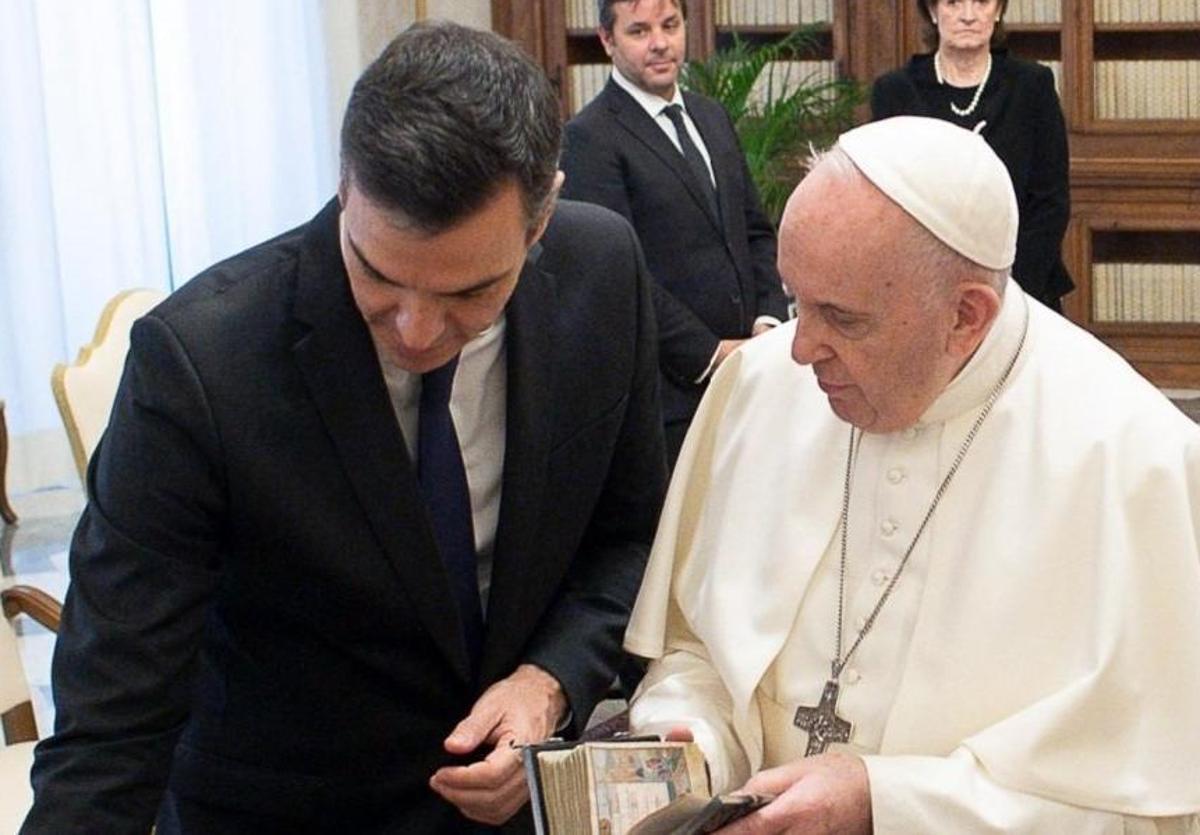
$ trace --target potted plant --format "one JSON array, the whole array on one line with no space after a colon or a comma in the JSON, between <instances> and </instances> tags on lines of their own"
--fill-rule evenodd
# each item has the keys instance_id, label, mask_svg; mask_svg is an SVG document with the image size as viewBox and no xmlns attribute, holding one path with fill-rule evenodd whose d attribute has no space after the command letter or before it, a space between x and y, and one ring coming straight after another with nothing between
<instances>
[{"instance_id":1,"label":"potted plant","mask_svg":"<svg viewBox=\"0 0 1200 835\"><path fill-rule=\"evenodd\" d=\"M681 79L684 87L719 101L726 109L734 124L765 212L777 224L789 195L803 176L810 147L822 148L831 144L841 132L853 125L855 108L864 101L864 91L857 82L824 77L799 58L817 53L819 28L806 25L777 40L759 44L734 36L731 47L715 51L707 60L688 62Z\"/></svg>"}]
</instances>

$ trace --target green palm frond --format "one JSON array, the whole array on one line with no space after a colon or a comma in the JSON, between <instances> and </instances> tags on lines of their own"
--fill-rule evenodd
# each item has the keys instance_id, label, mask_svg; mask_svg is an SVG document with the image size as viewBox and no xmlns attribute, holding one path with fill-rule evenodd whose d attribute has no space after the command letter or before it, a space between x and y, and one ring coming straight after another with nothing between
<instances>
[{"instance_id":1,"label":"green palm frond","mask_svg":"<svg viewBox=\"0 0 1200 835\"><path fill-rule=\"evenodd\" d=\"M857 82L846 80L825 81L812 74L801 78L788 63L797 56L817 54L820 40L819 29L811 26L797 29L784 38L760 46L734 36L731 47L716 52L704 62L689 62L682 77L684 87L718 100L727 110L736 128L751 172L768 216L776 223L791 192L802 177L809 146L825 147L853 123L855 109L864 99L864 91ZM771 72L772 66L784 70Z\"/></svg>"}]
</instances>

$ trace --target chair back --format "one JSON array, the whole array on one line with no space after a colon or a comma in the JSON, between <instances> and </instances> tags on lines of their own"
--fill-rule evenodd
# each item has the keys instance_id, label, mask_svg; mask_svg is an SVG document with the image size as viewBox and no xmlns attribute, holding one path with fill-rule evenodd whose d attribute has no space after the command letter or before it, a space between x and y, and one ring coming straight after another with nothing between
<instances>
[{"instance_id":1,"label":"chair back","mask_svg":"<svg viewBox=\"0 0 1200 835\"><path fill-rule=\"evenodd\" d=\"M92 342L81 349L75 361L71 365L57 364L52 373L51 386L61 415L81 479L85 479L88 461L107 425L128 350L130 329L134 321L166 297L164 290L136 289L122 292L108 302L103 310Z\"/></svg>"}]
</instances>

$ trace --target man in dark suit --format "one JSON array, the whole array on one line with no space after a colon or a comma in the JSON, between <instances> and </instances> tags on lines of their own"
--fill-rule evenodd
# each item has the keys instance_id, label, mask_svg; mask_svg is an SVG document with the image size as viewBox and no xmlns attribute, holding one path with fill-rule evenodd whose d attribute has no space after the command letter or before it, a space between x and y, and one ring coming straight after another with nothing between
<instances>
[{"instance_id":1,"label":"man in dark suit","mask_svg":"<svg viewBox=\"0 0 1200 835\"><path fill-rule=\"evenodd\" d=\"M762 211L730 118L718 103L697 94L680 92L676 82L685 53L686 0L599 0L599 36L615 68L604 90L567 125L563 160L564 196L603 205L624 215L635 226L656 284L655 295L666 441L672 466L712 370L745 339L767 329L786 317L786 301L776 267L776 232Z\"/></svg>"},{"instance_id":2,"label":"man in dark suit","mask_svg":"<svg viewBox=\"0 0 1200 835\"><path fill-rule=\"evenodd\" d=\"M342 178L338 196L307 224L209 269L134 326L128 362L109 428L89 468L89 503L72 544L70 588L54 663L57 732L39 745L33 775L36 799L24 833L145 833L157 817L158 833L472 832L470 820L528 830L524 780L514 745L578 731L611 681L630 604L638 588L665 481L649 280L629 224L599 207L555 202L560 131L554 94L543 75L516 47L491 34L440 24L416 27L395 39L354 88L342 131Z\"/></svg>"}]
</instances>

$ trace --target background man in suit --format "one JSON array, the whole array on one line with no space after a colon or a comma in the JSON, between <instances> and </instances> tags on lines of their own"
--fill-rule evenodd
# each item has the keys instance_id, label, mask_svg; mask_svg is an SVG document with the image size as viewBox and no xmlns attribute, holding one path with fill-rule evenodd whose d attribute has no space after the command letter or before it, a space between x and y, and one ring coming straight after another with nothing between
<instances>
[{"instance_id":1,"label":"background man in suit","mask_svg":"<svg viewBox=\"0 0 1200 835\"><path fill-rule=\"evenodd\" d=\"M604 205L624 215L635 226L656 284L655 296L665 427L669 460L673 464L712 370L745 339L764 331L786 317L786 301L776 267L776 232L761 210L758 197L730 119L720 104L697 94L681 92L676 83L686 50L685 0L599 0L599 36L615 68L605 89L567 125L562 168L566 175L564 196Z\"/></svg>"},{"instance_id":2,"label":"background man in suit","mask_svg":"<svg viewBox=\"0 0 1200 835\"><path fill-rule=\"evenodd\" d=\"M127 366L110 425L89 472L89 501L71 549L71 584L55 659L56 733L39 746L33 777L37 799L23 832L147 832L157 813L158 832L469 832L467 818L499 825L525 802L524 780L511 744L577 731L612 679L622 631L642 572L665 481L650 286L629 224L599 207L555 202L560 131L554 94L542 73L516 47L493 35L444 25L416 27L395 39L355 86L342 130L342 178L338 195L308 224L207 270L134 326ZM509 829L526 829L528 814L512 819Z\"/></svg>"}]
</instances>

